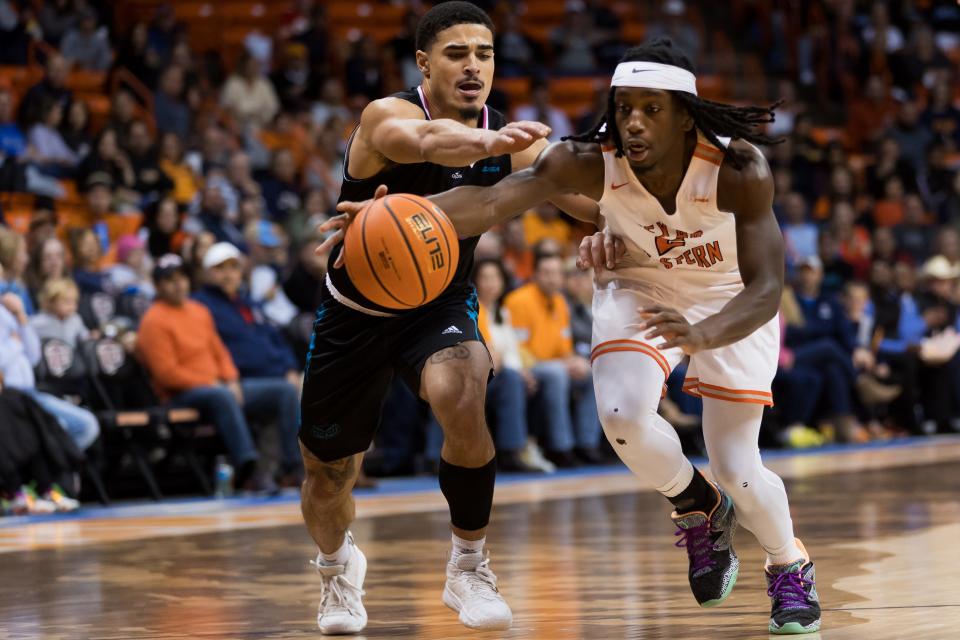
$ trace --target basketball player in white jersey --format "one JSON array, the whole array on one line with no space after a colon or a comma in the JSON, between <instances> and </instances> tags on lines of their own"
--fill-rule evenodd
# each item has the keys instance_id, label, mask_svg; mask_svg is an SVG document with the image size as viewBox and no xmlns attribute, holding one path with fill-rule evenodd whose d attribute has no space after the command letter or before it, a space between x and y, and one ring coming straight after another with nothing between
<instances>
[{"instance_id":1,"label":"basketball player in white jersey","mask_svg":"<svg viewBox=\"0 0 960 640\"><path fill-rule=\"evenodd\" d=\"M431 197L452 219L459 233L471 236L559 194L580 193L597 200L608 231L606 242L590 237L581 248L581 257L598 265L614 266L611 236L623 239L628 253L615 270L599 269L596 280L592 360L600 417L607 437L624 462L648 486L662 493L676 508L672 516L689 557L689 581L696 600L707 608L726 600L738 576L739 562L730 544L738 521L752 531L767 554L765 573L772 604L769 631L781 634L811 633L821 626L813 563L794 533L786 493L781 479L762 465L757 442L763 407L772 403L770 385L776 369L779 343L777 313L783 281L784 255L782 238L772 211L773 180L765 158L753 144L775 142L756 132L757 125L773 120L771 109L727 105L698 99L692 63L667 38L629 50L613 76L607 113L592 131L548 148L529 169L513 174L492 187L462 187ZM683 454L676 431L656 413L665 379L686 354L691 360L683 389L703 398L703 432L716 484L707 481Z\"/></svg>"}]
</instances>

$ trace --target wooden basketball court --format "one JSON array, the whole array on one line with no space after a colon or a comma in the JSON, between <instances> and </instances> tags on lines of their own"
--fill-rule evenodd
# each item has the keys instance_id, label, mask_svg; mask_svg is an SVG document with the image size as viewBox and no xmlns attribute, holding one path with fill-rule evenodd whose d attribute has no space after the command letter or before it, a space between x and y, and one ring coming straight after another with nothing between
<instances>
[{"instance_id":1,"label":"wooden basketball court","mask_svg":"<svg viewBox=\"0 0 960 640\"><path fill-rule=\"evenodd\" d=\"M514 627L504 634L467 631L440 602L448 531L444 504L437 490L404 485L360 496L354 533L370 561L365 600L370 620L364 638L672 638L767 638L768 601L762 575L762 555L752 536L742 528L734 541L742 562L740 578L731 598L720 609L699 610L686 586L686 553L674 547L668 504L653 492L637 491L633 477L619 469L532 480L505 479L500 485L488 544L503 593L514 610ZM88 512L77 519L0 521L0 637L53 639L316 638L317 579L308 563L314 554L292 496L269 501L195 502ZM846 451L779 457L768 462L787 482L798 532L817 563L818 587L825 608L822 633L806 637L935 640L960 637L960 438L940 438Z\"/></svg>"}]
</instances>

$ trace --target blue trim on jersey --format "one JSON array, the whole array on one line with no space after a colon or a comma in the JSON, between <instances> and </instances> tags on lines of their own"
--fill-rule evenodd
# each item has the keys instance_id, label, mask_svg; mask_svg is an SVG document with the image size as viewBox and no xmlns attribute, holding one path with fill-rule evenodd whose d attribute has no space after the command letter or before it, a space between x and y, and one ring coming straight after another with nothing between
<instances>
[{"instance_id":1,"label":"blue trim on jersey","mask_svg":"<svg viewBox=\"0 0 960 640\"><path fill-rule=\"evenodd\" d=\"M478 319L479 309L479 303L475 286L471 286L471 292L466 301L467 311L468 318L469 316L474 323L475 331L475 336L478 341L482 341L479 329Z\"/></svg>"},{"instance_id":2,"label":"blue trim on jersey","mask_svg":"<svg viewBox=\"0 0 960 640\"><path fill-rule=\"evenodd\" d=\"M316 329L315 327L313 332L312 332L303 372L305 377L309 372L310 363L315 346L316 338ZM326 316L327 309L328 300L322 303L317 310L315 316L315 321L314 326Z\"/></svg>"}]
</instances>

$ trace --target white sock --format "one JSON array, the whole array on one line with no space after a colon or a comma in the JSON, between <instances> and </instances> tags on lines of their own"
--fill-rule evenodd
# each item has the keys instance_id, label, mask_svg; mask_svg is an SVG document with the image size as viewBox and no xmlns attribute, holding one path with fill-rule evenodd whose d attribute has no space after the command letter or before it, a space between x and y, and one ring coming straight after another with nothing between
<instances>
[{"instance_id":1,"label":"white sock","mask_svg":"<svg viewBox=\"0 0 960 640\"><path fill-rule=\"evenodd\" d=\"M320 552L321 562L327 566L344 565L346 564L350 557L350 546L349 537L345 536L342 544L335 552L331 554Z\"/></svg>"},{"instance_id":2,"label":"white sock","mask_svg":"<svg viewBox=\"0 0 960 640\"><path fill-rule=\"evenodd\" d=\"M681 493L689 486L693 479L694 475L694 468L688 459L684 457L682 460L682 466L675 476L665 485L656 488L657 491L668 498L675 497Z\"/></svg>"},{"instance_id":3,"label":"white sock","mask_svg":"<svg viewBox=\"0 0 960 640\"><path fill-rule=\"evenodd\" d=\"M461 538L455 534L452 534L452 547L451 560L455 561L459 556L470 553L482 553L485 542L485 537L475 540L466 540Z\"/></svg>"},{"instance_id":4,"label":"white sock","mask_svg":"<svg viewBox=\"0 0 960 640\"><path fill-rule=\"evenodd\" d=\"M790 564L801 558L805 558L806 554L801 549L797 543L796 539L792 539L788 544L776 549L764 549L767 553L767 565L785 565Z\"/></svg>"}]
</instances>

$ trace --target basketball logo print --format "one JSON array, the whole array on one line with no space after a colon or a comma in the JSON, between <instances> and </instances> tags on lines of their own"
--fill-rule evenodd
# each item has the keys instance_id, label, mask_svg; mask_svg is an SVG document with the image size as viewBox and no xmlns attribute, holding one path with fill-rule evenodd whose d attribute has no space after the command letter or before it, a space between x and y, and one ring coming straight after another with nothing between
<instances>
[{"instance_id":1,"label":"basketball logo print","mask_svg":"<svg viewBox=\"0 0 960 640\"><path fill-rule=\"evenodd\" d=\"M445 266L444 252L440 244L439 238L433 226L424 214L417 213L406 219L408 224L414 232L428 247L428 253L430 260L430 264L428 268L430 273L438 271Z\"/></svg>"}]
</instances>

